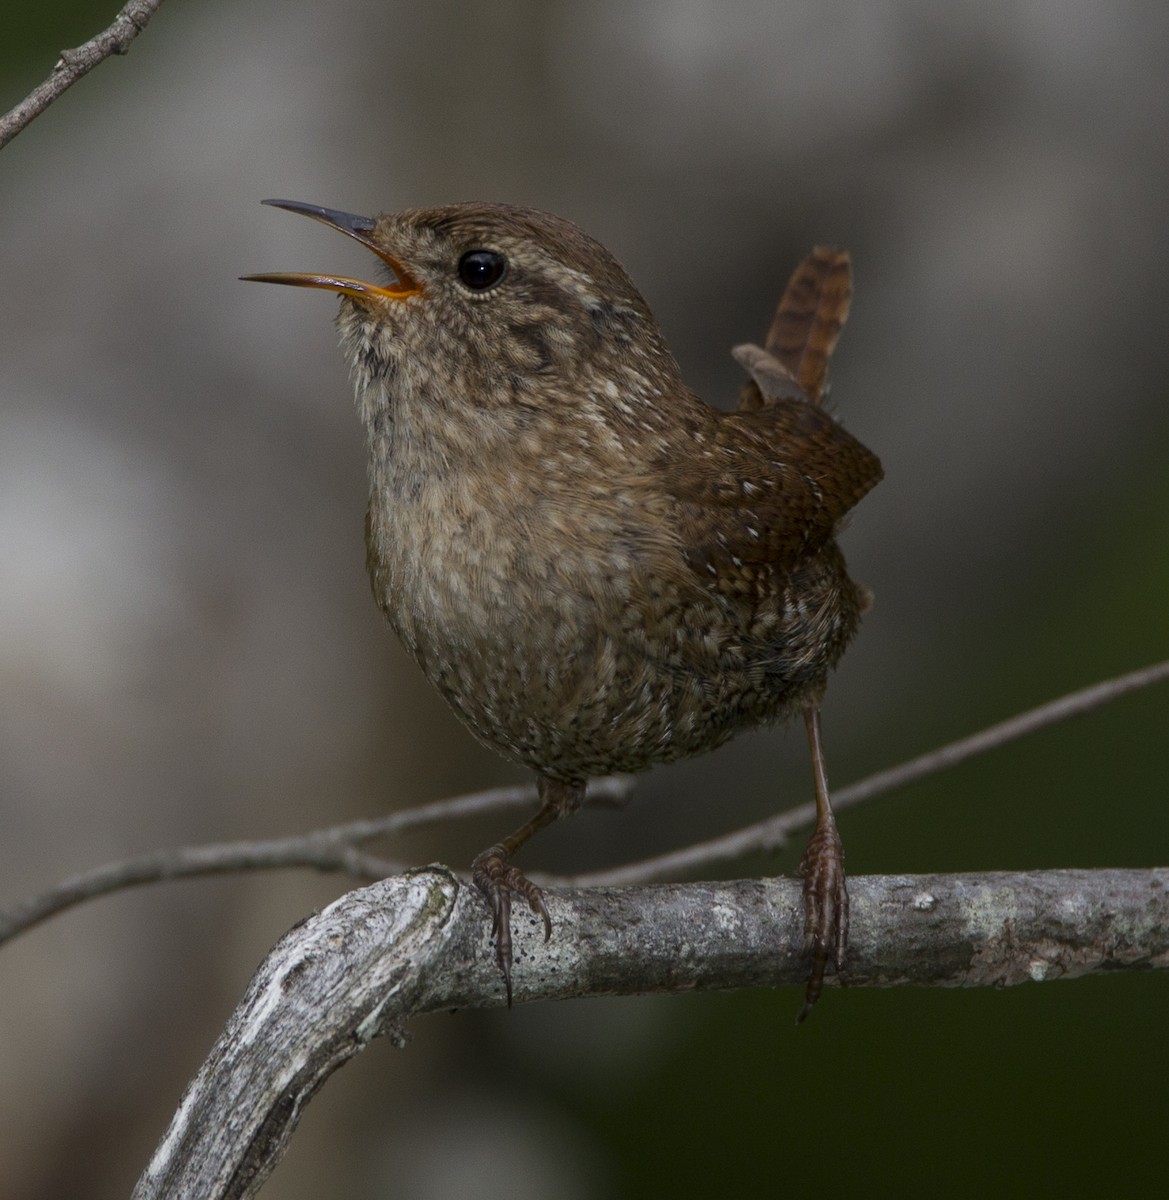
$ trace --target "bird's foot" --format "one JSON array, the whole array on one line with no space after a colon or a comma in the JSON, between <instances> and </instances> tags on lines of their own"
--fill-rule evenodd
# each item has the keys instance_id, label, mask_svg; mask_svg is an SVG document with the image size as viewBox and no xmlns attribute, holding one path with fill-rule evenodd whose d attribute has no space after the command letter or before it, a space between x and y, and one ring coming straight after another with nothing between
<instances>
[{"instance_id":1,"label":"bird's foot","mask_svg":"<svg viewBox=\"0 0 1169 1200\"><path fill-rule=\"evenodd\" d=\"M496 844L477 856L472 865L472 881L487 901L493 915L492 936L495 941L495 958L504 980L509 1009L512 1003L511 971L513 954L510 919L512 894L517 894L526 899L533 914L543 919L545 942L551 937L552 925L540 888L529 880L516 868L509 864L503 846Z\"/></svg>"},{"instance_id":2,"label":"bird's foot","mask_svg":"<svg viewBox=\"0 0 1169 1200\"><path fill-rule=\"evenodd\" d=\"M804 1021L820 995L829 962L838 974L843 969L849 929L849 899L843 862L842 844L834 821L830 817L819 823L805 851L799 871L803 881L803 896L805 911L805 953L811 954L811 969L806 988L805 1001L796 1021Z\"/></svg>"}]
</instances>

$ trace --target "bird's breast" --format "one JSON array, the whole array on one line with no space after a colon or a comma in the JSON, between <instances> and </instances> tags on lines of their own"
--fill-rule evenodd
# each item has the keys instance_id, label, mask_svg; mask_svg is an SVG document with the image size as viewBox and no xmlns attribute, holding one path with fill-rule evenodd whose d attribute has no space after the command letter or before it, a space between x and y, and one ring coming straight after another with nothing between
<instances>
[{"instance_id":1,"label":"bird's breast","mask_svg":"<svg viewBox=\"0 0 1169 1200\"><path fill-rule=\"evenodd\" d=\"M368 557L375 596L404 642L429 674L458 661L468 678L477 675L483 660L508 656L531 674L577 652L594 637L598 609L620 601L617 594L631 567L618 539L611 538L613 522L597 513L595 503L586 514L581 496L568 501L559 487L533 485L530 471L505 469L497 460L410 468L392 467L371 480Z\"/></svg>"},{"instance_id":2,"label":"bird's breast","mask_svg":"<svg viewBox=\"0 0 1169 1200\"><path fill-rule=\"evenodd\" d=\"M670 505L649 481L636 485L620 474L584 469L572 453L522 457L523 441L490 445L484 436L482 453L411 453L410 443L373 458L367 539L369 568L376 598L406 647L432 683L476 735L497 750L547 773L575 779L607 770L633 770L717 744L742 728L780 714L820 681L838 650L825 650L824 623L842 626L831 644L843 648L854 623L847 610L852 586L834 549L807 564L816 571L799 581L800 604L792 604L783 587L755 602L724 593L707 574L694 570Z\"/></svg>"}]
</instances>

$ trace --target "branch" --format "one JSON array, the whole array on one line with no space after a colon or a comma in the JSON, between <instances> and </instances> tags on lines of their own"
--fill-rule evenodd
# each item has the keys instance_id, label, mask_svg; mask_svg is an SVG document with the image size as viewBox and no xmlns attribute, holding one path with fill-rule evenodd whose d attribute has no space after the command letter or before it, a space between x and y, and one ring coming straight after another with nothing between
<instances>
[{"instance_id":1,"label":"branch","mask_svg":"<svg viewBox=\"0 0 1169 1200\"><path fill-rule=\"evenodd\" d=\"M271 951L186 1094L133 1199L253 1197L281 1157L307 1101L336 1068L382 1033L403 1044L403 1021L420 1013L506 1003L488 937L490 921L476 892L443 867L428 867L352 892L288 933ZM1101 972L1169 967L1169 868L1148 870L1050 871L1014 874L854 877L849 884L853 903L848 986L1004 986ZM802 984L806 971L800 882L770 879L711 884L554 891L545 896L557 930L547 945L534 918L517 923L514 993L516 1003L573 997Z\"/></svg>"},{"instance_id":2,"label":"branch","mask_svg":"<svg viewBox=\"0 0 1169 1200\"><path fill-rule=\"evenodd\" d=\"M535 783L496 788L440 800L373 819L365 819L289 837L172 848L103 865L70 878L0 911L0 945L64 909L106 894L144 884L249 870L309 867L325 872L345 872L357 879L372 881L406 869L405 865L365 854L354 848L357 843L458 818L534 805L538 797ZM631 776L609 776L590 782L587 800L592 804L621 803L634 785Z\"/></svg>"},{"instance_id":3,"label":"branch","mask_svg":"<svg viewBox=\"0 0 1169 1200\"><path fill-rule=\"evenodd\" d=\"M1003 746L1046 727L1089 712L1131 692L1169 680L1169 659L1076 691L831 793L833 809L839 812ZM810 802L714 839L673 852L606 870L562 878L558 881L581 886L624 884L649 881L760 851L769 853L786 844L791 834L813 826L817 812Z\"/></svg>"},{"instance_id":4,"label":"branch","mask_svg":"<svg viewBox=\"0 0 1169 1200\"><path fill-rule=\"evenodd\" d=\"M50 76L21 102L0 119L0 149L71 86L96 66L113 54L123 55L157 10L163 0L129 0L109 27L81 46L71 50L63 50Z\"/></svg>"},{"instance_id":5,"label":"branch","mask_svg":"<svg viewBox=\"0 0 1169 1200\"><path fill-rule=\"evenodd\" d=\"M371 820L364 820L283 838L177 848L100 866L0 910L0 944L66 908L123 888L173 879L256 869L308 867L323 871L343 871L360 880L375 880L402 869L402 865L358 852L356 843L459 817L534 805L536 788L528 784L495 789L433 802ZM1095 684L834 792L833 805L838 812L987 752L1054 723L1086 713L1132 691L1169 680L1169 660ZM569 877L530 874L534 882L578 885L617 885L649 881L759 851L770 852L785 844L792 834L814 825L815 806L807 803L753 825L674 852L601 871ZM589 802L622 804L634 784L631 776L612 776L589 783Z\"/></svg>"}]
</instances>

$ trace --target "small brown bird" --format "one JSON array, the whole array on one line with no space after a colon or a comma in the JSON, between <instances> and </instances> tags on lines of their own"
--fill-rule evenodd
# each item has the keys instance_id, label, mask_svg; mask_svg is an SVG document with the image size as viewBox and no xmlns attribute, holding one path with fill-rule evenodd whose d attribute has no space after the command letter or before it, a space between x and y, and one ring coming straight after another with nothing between
<instances>
[{"instance_id":1,"label":"small brown bird","mask_svg":"<svg viewBox=\"0 0 1169 1200\"><path fill-rule=\"evenodd\" d=\"M687 388L649 308L616 258L572 223L541 211L477 202L365 217L293 201L264 202L318 219L364 244L390 269L381 283L318 274L264 274L245 278L332 290L342 296L338 325L369 447L368 567L376 600L421 670L480 741L537 772L541 807L532 820L475 858L472 878L491 906L497 959L511 999L511 896L519 894L552 932L542 893L510 861L536 831L579 808L589 776L641 769L713 748L740 731L802 710L811 748L818 818L801 866L811 967L802 1019L819 995L827 965L844 961L849 899L824 768L819 713L827 677L852 637L870 596L849 578L834 536L845 515L882 477L879 460L819 408L828 362L851 301L850 263L845 252L819 248L793 274L764 345L734 352L749 374L736 413L715 410Z\"/></svg>"}]
</instances>

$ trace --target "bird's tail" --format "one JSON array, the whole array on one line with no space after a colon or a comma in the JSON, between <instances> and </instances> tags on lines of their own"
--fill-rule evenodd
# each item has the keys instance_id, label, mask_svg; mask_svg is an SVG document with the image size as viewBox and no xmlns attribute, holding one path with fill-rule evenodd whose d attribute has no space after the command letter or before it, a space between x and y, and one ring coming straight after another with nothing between
<instances>
[{"instance_id":1,"label":"bird's tail","mask_svg":"<svg viewBox=\"0 0 1169 1200\"><path fill-rule=\"evenodd\" d=\"M817 405L824 394L829 361L849 311L852 293L851 266L847 251L831 247L815 247L792 273L762 347L750 345L736 347L732 353L751 375L741 394L738 408L747 411L765 408L782 399L801 399Z\"/></svg>"}]
</instances>

